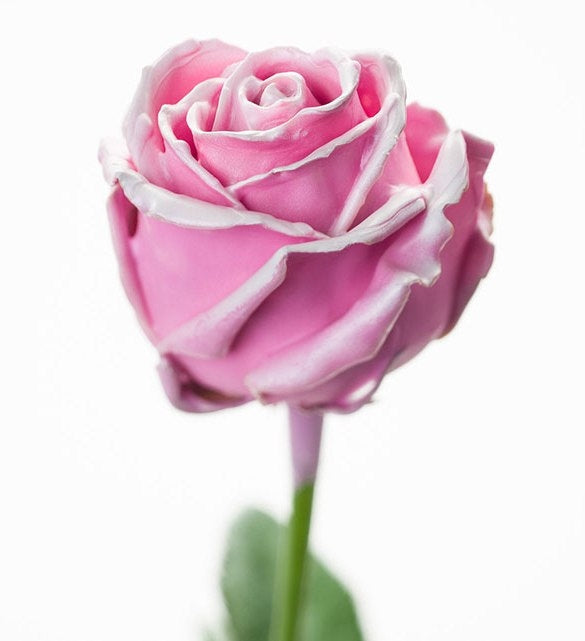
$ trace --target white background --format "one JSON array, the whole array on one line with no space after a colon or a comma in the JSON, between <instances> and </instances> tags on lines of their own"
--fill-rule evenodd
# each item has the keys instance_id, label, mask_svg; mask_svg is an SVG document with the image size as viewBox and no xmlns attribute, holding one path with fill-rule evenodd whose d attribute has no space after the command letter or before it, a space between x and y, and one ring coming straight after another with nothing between
<instances>
[{"instance_id":1,"label":"white background","mask_svg":"<svg viewBox=\"0 0 585 641\"><path fill-rule=\"evenodd\" d=\"M100 136L116 133L143 66L184 37L218 37L253 50L279 44L386 49L401 62L411 98L440 109L451 123L495 142L497 150L487 178L496 201L496 263L453 333L386 380L372 405L351 416L327 420L314 530L314 547L350 585L356 596L368 641L583 641L585 637L585 424L583 407L585 211L583 205L585 126L582 23L574 0L545 3L493 0L319 2L315 0L215 2L0 2L1 263L0 544L0 639L10 641L197 641L201 624L213 621L218 609L217 573L226 525L241 507L255 503L282 517L288 512L289 472L284 408L251 405L211 416L184 415L169 407L155 375L156 353L140 332L119 283L104 210L105 186L95 157Z\"/></svg>"}]
</instances>

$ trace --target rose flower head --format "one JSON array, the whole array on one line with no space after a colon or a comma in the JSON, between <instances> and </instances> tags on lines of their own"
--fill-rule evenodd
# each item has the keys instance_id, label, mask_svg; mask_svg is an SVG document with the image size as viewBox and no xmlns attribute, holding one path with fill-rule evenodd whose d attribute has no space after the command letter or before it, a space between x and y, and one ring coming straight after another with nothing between
<instances>
[{"instance_id":1,"label":"rose flower head","mask_svg":"<svg viewBox=\"0 0 585 641\"><path fill-rule=\"evenodd\" d=\"M350 412L369 401L384 375L410 359L432 340L451 330L492 261L491 228L492 202L482 179L493 151L492 144L461 131L450 131L440 113L412 103L408 108L400 68L392 58L378 53L350 54L327 48L311 54L286 46L252 54L216 40L184 42L145 69L123 126L125 142L104 140L99 152L105 175L113 187L108 203L109 218L123 285L145 331L160 353L159 371L164 389L175 406L187 411L210 411L258 399L264 402L285 401L301 408Z\"/></svg>"}]
</instances>

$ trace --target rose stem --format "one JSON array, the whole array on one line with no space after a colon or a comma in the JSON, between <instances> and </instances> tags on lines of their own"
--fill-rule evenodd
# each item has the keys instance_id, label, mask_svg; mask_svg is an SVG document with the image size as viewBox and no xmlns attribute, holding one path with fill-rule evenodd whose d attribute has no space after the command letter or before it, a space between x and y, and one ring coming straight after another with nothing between
<instances>
[{"instance_id":1,"label":"rose stem","mask_svg":"<svg viewBox=\"0 0 585 641\"><path fill-rule=\"evenodd\" d=\"M289 405L289 422L294 488L292 512L280 551L276 576L270 639L274 641L295 641L298 617L301 605L315 483L318 465L323 419L323 414L305 411Z\"/></svg>"}]
</instances>

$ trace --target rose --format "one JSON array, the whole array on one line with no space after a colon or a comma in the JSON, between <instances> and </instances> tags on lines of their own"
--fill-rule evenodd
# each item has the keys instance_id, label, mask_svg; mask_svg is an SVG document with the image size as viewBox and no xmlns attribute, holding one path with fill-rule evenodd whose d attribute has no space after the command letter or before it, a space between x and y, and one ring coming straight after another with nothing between
<instances>
[{"instance_id":1,"label":"rose","mask_svg":"<svg viewBox=\"0 0 585 641\"><path fill-rule=\"evenodd\" d=\"M492 204L482 178L493 150L491 144L460 131L450 132L439 113L405 102L405 90L398 64L385 55L369 54L350 55L329 49L310 54L287 47L250 54L219 41L187 42L171 50L145 71L124 124L126 146L106 140L99 155L113 189L108 206L113 239L125 288L146 333L161 353L160 376L171 402L185 411L208 411L258 398L265 403L283 400L304 408L352 411L368 401L385 375L452 328L493 259L490 233Z\"/></svg>"}]
</instances>

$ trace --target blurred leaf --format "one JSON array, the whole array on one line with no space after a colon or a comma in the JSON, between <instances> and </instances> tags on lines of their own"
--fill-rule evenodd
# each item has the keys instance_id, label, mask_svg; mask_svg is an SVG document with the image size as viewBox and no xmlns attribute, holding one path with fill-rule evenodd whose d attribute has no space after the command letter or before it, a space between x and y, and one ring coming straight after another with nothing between
<instances>
[{"instance_id":1,"label":"blurred leaf","mask_svg":"<svg viewBox=\"0 0 585 641\"><path fill-rule=\"evenodd\" d=\"M211 630L207 629L203 631L202 637L202 641L236 641L236 638L233 632L228 629L229 625L225 625L223 629L215 630Z\"/></svg>"},{"instance_id":2,"label":"blurred leaf","mask_svg":"<svg viewBox=\"0 0 585 641\"><path fill-rule=\"evenodd\" d=\"M232 527L229 535L221 585L234 634L234 641L268 641L279 538L285 530L268 515L256 510L248 510L241 515ZM299 641L364 641L360 631L352 598L346 589L327 568L311 555L308 560L305 598L299 622Z\"/></svg>"},{"instance_id":3,"label":"blurred leaf","mask_svg":"<svg viewBox=\"0 0 585 641\"><path fill-rule=\"evenodd\" d=\"M236 634L237 641L267 641L270 622L279 530L277 523L266 514L255 510L247 510L235 522L229 534L221 584L227 609Z\"/></svg>"},{"instance_id":4,"label":"blurred leaf","mask_svg":"<svg viewBox=\"0 0 585 641\"><path fill-rule=\"evenodd\" d=\"M306 607L302 613L299 630L299 639L306 641L363 641L363 636L360 629L352 597L348 591L340 582L323 564L311 557L310 564L308 569L307 598Z\"/></svg>"}]
</instances>

